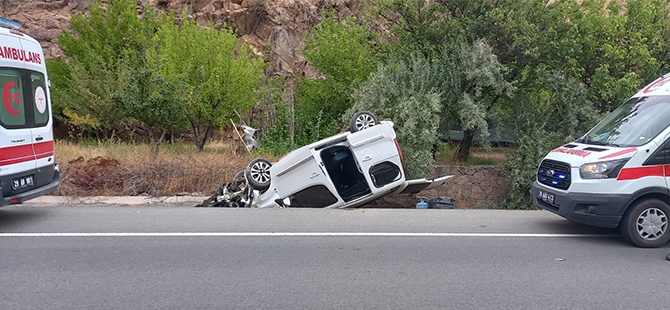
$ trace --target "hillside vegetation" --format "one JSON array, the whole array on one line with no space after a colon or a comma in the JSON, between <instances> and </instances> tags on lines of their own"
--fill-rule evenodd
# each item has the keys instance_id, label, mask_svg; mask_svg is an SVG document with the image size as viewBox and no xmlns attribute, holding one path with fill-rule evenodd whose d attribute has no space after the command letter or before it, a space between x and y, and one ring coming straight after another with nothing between
<instances>
[{"instance_id":1,"label":"hillside vegetation","mask_svg":"<svg viewBox=\"0 0 670 310\"><path fill-rule=\"evenodd\" d=\"M488 148L489 127L511 128L518 142L504 164L512 188L505 205L511 208L531 208L529 191L540 159L554 147L583 135L596 121L634 93L637 88L670 70L670 9L666 0L607 1L603 0L461 0L439 1L413 0L380 0L367 2L349 18L325 10L320 22L305 36L302 53L319 73L320 78L272 74L263 59L224 23L212 23L204 28L183 12L166 13L147 7L138 15L136 2L114 0L89 5L90 14L74 16L71 21L73 32L63 31L57 42L65 57L48 61L56 119L71 126L73 139L115 140L123 131L140 130L148 136L155 159L167 134L184 132L198 151L205 151L212 133L224 131L231 119L242 120L259 129L264 154L280 154L340 131L355 111L368 110L395 122L400 144L405 151L407 174L413 177L424 176L432 165L444 132L456 127L463 129L464 139L454 144L454 161L467 161L477 136L484 138L481 147ZM258 1L259 10L269 4Z\"/></svg>"}]
</instances>

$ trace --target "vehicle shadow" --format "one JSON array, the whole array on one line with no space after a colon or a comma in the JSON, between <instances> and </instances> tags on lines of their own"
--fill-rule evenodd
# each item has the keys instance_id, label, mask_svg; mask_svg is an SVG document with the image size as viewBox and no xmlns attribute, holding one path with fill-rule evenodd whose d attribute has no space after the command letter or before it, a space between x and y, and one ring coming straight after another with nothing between
<instances>
[{"instance_id":1,"label":"vehicle shadow","mask_svg":"<svg viewBox=\"0 0 670 310\"><path fill-rule=\"evenodd\" d=\"M35 223L46 217L46 216L49 211L45 208L31 208L9 207L0 208L0 232L14 232L16 228L23 228L28 225Z\"/></svg>"},{"instance_id":2,"label":"vehicle shadow","mask_svg":"<svg viewBox=\"0 0 670 310\"><path fill-rule=\"evenodd\" d=\"M546 233L559 234L583 234L606 235L620 235L618 229L614 228L604 228L585 225L569 221L564 219L557 218L555 219L536 219L536 225L543 227Z\"/></svg>"},{"instance_id":3,"label":"vehicle shadow","mask_svg":"<svg viewBox=\"0 0 670 310\"><path fill-rule=\"evenodd\" d=\"M646 250L650 250L638 248L628 242L620 233L619 229L614 229L595 227L572 222L568 220L562 219L560 220L538 220L538 225L542 225L545 228L547 233L566 234L595 235L605 236L607 238L579 238L578 242L614 246L620 246L637 249ZM670 242L660 247L661 248L667 249L670 244Z\"/></svg>"}]
</instances>

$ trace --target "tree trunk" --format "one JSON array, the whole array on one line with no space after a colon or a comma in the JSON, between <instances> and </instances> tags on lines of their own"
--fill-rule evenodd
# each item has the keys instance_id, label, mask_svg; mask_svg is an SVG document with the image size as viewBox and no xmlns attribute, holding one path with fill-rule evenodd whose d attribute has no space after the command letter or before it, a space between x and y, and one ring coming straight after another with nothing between
<instances>
[{"instance_id":1,"label":"tree trunk","mask_svg":"<svg viewBox=\"0 0 670 310\"><path fill-rule=\"evenodd\" d=\"M468 159L471 147L473 143L475 132L470 130L464 130L464 136L460 143L456 149L455 154L455 159L459 161L465 161Z\"/></svg>"},{"instance_id":2,"label":"tree trunk","mask_svg":"<svg viewBox=\"0 0 670 310\"><path fill-rule=\"evenodd\" d=\"M164 128L160 137L156 142L156 140L152 131L150 130L149 129L150 137L150 147L153 158L157 158L159 151L159 147L162 143L164 139L166 134L166 130Z\"/></svg>"},{"instance_id":3,"label":"tree trunk","mask_svg":"<svg viewBox=\"0 0 670 310\"><path fill-rule=\"evenodd\" d=\"M204 133L199 138L196 142L196 146L198 150L199 151L203 151L204 147L205 143L206 144L210 131L212 127L212 122L210 122L207 127Z\"/></svg>"}]
</instances>

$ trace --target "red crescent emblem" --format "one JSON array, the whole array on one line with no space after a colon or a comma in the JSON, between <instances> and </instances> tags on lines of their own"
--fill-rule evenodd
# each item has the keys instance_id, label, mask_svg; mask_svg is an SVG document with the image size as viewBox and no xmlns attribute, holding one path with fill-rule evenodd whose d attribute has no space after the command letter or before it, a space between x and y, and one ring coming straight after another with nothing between
<instances>
[{"instance_id":1,"label":"red crescent emblem","mask_svg":"<svg viewBox=\"0 0 670 310\"><path fill-rule=\"evenodd\" d=\"M13 82L8 82L4 87L3 94L4 104L10 114L15 115L19 113L20 111L13 110L11 107L10 102L13 98L10 97L9 91L11 87L19 87Z\"/></svg>"}]
</instances>

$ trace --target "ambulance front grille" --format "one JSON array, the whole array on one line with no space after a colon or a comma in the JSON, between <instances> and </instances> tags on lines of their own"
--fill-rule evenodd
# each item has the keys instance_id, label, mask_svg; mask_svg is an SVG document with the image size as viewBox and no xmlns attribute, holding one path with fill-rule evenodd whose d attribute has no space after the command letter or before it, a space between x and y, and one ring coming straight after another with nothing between
<instances>
[{"instance_id":1,"label":"ambulance front grille","mask_svg":"<svg viewBox=\"0 0 670 310\"><path fill-rule=\"evenodd\" d=\"M537 173L537 180L541 183L551 187L566 190L570 187L571 181L571 172L569 164L557 161L547 159L547 160L542 161Z\"/></svg>"}]
</instances>

